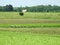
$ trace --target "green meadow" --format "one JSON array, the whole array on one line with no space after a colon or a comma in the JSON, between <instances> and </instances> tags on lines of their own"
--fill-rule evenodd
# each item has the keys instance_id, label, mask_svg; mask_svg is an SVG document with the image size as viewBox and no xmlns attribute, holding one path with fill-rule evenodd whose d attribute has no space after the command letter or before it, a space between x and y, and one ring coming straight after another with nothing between
<instances>
[{"instance_id":1,"label":"green meadow","mask_svg":"<svg viewBox=\"0 0 60 45\"><path fill-rule=\"evenodd\" d=\"M19 14L19 12L0 12L0 45L60 45L60 12L27 12L23 14L25 15L21 16Z\"/></svg>"},{"instance_id":2,"label":"green meadow","mask_svg":"<svg viewBox=\"0 0 60 45\"><path fill-rule=\"evenodd\" d=\"M0 12L0 19L60 19L60 12L26 12L24 16L20 16L19 13L20 12Z\"/></svg>"},{"instance_id":3,"label":"green meadow","mask_svg":"<svg viewBox=\"0 0 60 45\"><path fill-rule=\"evenodd\" d=\"M60 45L60 35L52 35L48 34L50 35L44 34L40 34L32 33L28 33L24 32L26 33L20 32L16 32L4 31L0 31L0 45Z\"/></svg>"}]
</instances>

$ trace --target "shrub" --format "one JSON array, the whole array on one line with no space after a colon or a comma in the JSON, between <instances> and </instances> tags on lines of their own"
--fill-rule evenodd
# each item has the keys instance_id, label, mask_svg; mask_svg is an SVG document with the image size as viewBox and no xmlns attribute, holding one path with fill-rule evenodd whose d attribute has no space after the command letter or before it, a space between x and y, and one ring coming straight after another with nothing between
<instances>
[{"instance_id":1,"label":"shrub","mask_svg":"<svg viewBox=\"0 0 60 45\"><path fill-rule=\"evenodd\" d=\"M22 12L20 12L19 15L22 16L25 14Z\"/></svg>"}]
</instances>

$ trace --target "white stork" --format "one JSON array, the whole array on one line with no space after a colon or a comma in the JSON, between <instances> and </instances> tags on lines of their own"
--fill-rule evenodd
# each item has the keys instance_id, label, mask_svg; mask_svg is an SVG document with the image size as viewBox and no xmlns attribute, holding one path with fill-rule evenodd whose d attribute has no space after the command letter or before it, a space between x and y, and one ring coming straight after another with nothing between
<instances>
[{"instance_id":1,"label":"white stork","mask_svg":"<svg viewBox=\"0 0 60 45\"><path fill-rule=\"evenodd\" d=\"M28 11L25 9L21 11L23 12L23 13Z\"/></svg>"}]
</instances>

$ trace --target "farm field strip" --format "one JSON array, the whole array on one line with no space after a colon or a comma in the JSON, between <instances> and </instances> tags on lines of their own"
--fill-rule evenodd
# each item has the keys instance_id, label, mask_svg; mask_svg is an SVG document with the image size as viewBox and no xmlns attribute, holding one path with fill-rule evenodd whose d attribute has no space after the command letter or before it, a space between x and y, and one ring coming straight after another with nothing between
<instances>
[{"instance_id":1,"label":"farm field strip","mask_svg":"<svg viewBox=\"0 0 60 45\"><path fill-rule=\"evenodd\" d=\"M60 45L60 35L52 35L44 34L40 34L28 33L16 32L3 31L0 31L0 45Z\"/></svg>"},{"instance_id":2,"label":"farm field strip","mask_svg":"<svg viewBox=\"0 0 60 45\"><path fill-rule=\"evenodd\" d=\"M10 27L11 28L35 28L46 27L60 27L60 23L45 23L47 24L43 23L37 24L39 23L35 24L0 24L0 27L5 28L3 27L8 28Z\"/></svg>"},{"instance_id":3,"label":"farm field strip","mask_svg":"<svg viewBox=\"0 0 60 45\"><path fill-rule=\"evenodd\" d=\"M24 24L31 23L60 23L60 20L54 19L0 19L0 24L23 24L26 23Z\"/></svg>"},{"instance_id":4,"label":"farm field strip","mask_svg":"<svg viewBox=\"0 0 60 45\"><path fill-rule=\"evenodd\" d=\"M49 13L45 12L36 12L32 13L34 12L29 12L25 13L25 15L24 16L20 16L19 13L20 12L0 12L0 19L60 19L60 12L47 12Z\"/></svg>"},{"instance_id":5,"label":"farm field strip","mask_svg":"<svg viewBox=\"0 0 60 45\"><path fill-rule=\"evenodd\" d=\"M23 33L27 33L38 34L49 34L52 35L50 34L54 35L52 34L56 35L54 34L60 35L60 28L59 27L57 28L51 27L53 28L45 27L47 28L43 27L45 28L0 28L0 31L4 31L11 32L16 32L21 33L19 32Z\"/></svg>"}]
</instances>

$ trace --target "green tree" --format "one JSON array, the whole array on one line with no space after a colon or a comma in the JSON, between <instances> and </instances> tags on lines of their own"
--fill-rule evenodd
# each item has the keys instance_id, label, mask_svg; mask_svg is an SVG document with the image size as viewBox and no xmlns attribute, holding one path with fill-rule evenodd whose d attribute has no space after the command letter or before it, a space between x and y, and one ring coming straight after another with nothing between
<instances>
[{"instance_id":1,"label":"green tree","mask_svg":"<svg viewBox=\"0 0 60 45\"><path fill-rule=\"evenodd\" d=\"M5 11L13 11L13 6L11 5L6 5L5 7Z\"/></svg>"},{"instance_id":2,"label":"green tree","mask_svg":"<svg viewBox=\"0 0 60 45\"><path fill-rule=\"evenodd\" d=\"M2 11L2 6L0 6L0 11Z\"/></svg>"}]
</instances>

